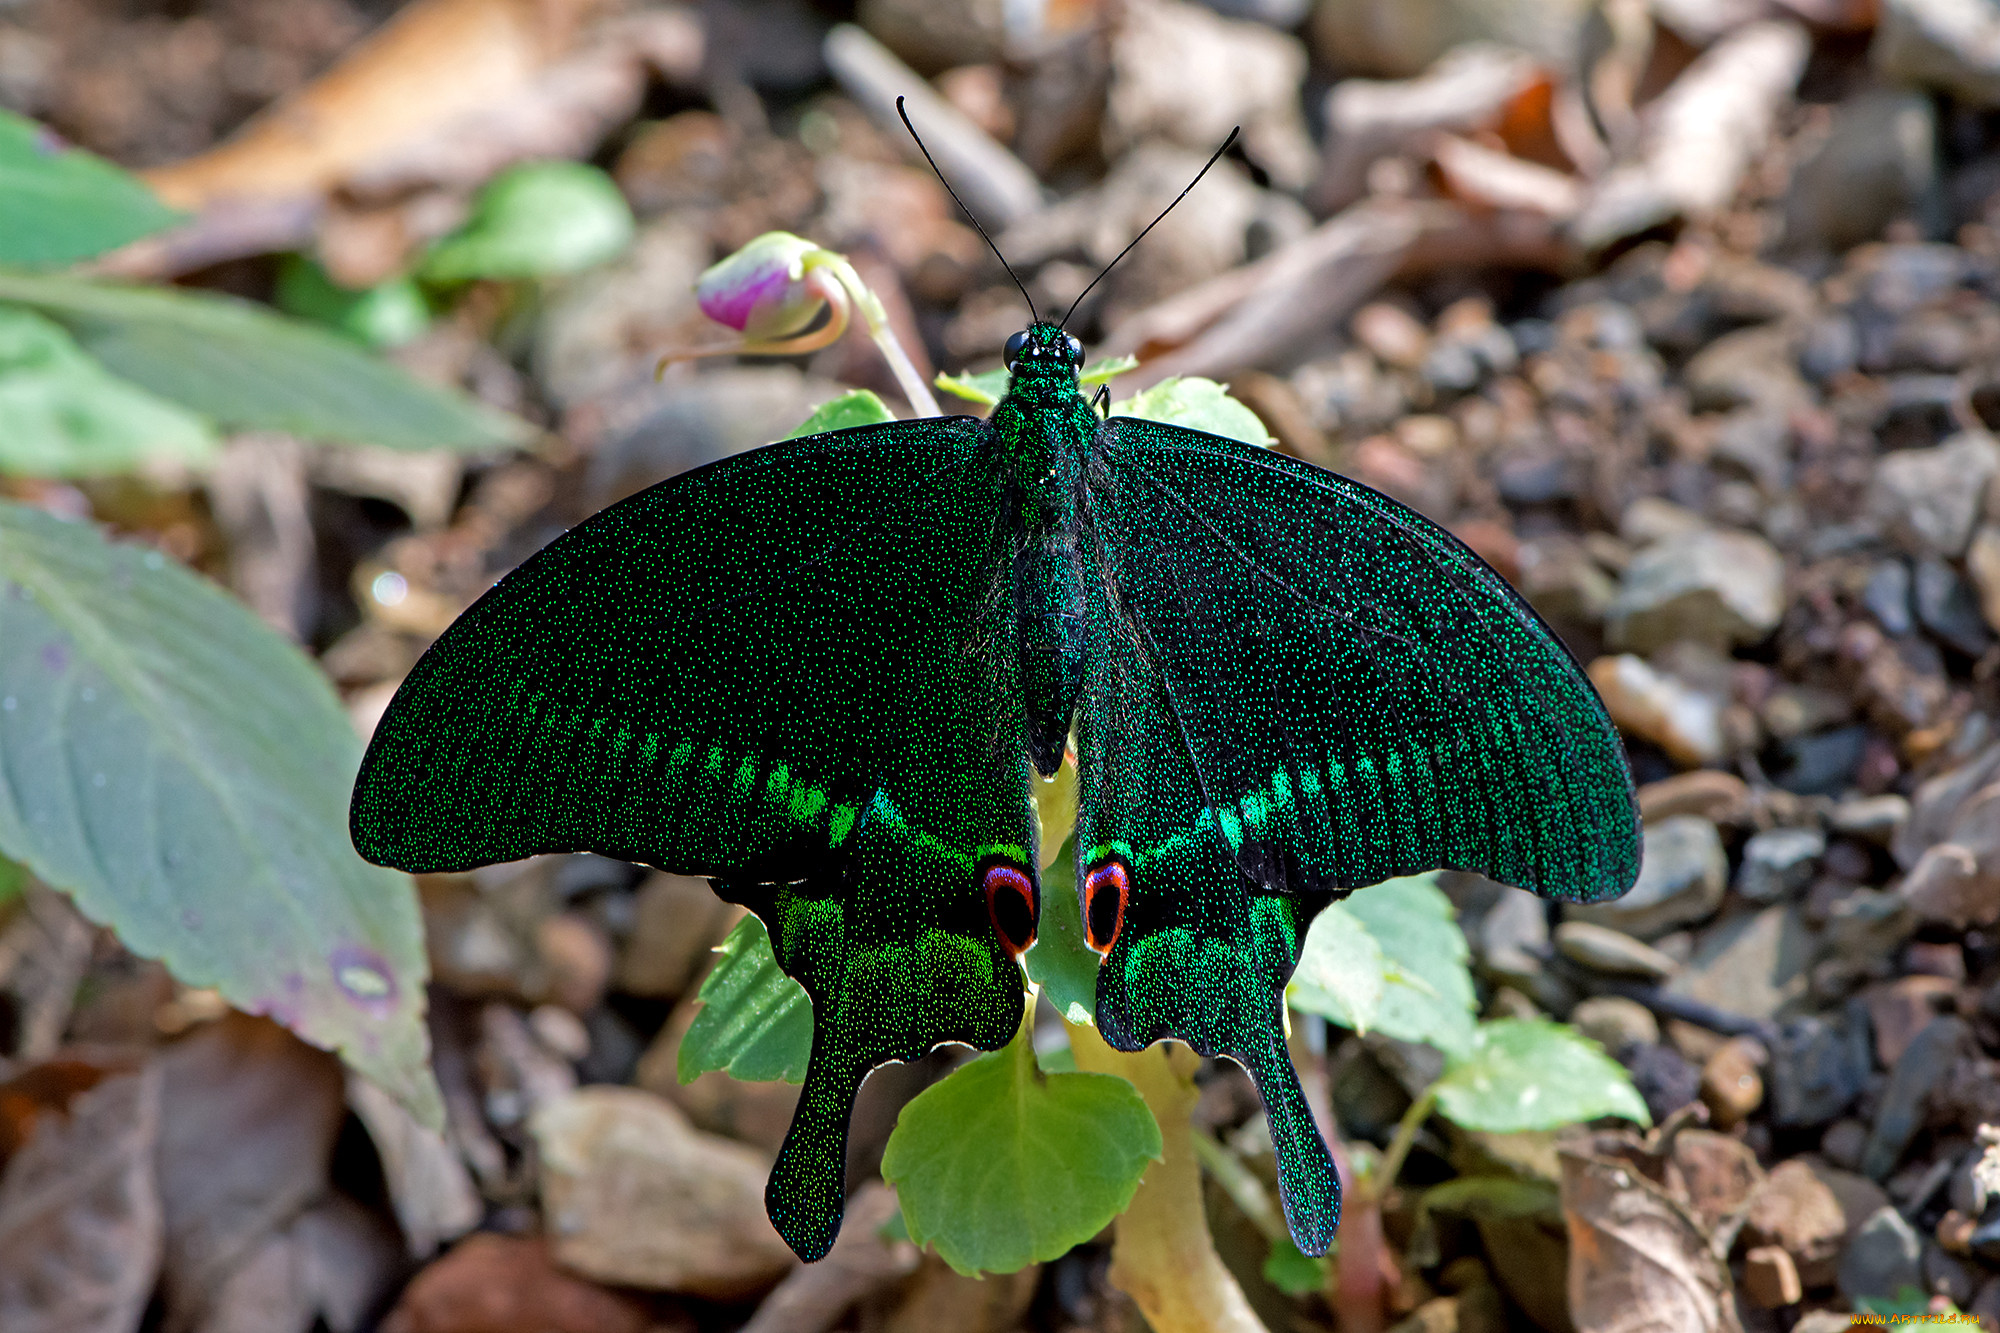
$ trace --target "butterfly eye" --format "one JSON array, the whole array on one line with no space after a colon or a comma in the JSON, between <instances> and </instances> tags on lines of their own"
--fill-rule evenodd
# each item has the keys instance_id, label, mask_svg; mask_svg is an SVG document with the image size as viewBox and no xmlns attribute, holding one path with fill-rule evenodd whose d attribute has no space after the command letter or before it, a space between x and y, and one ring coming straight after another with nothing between
<instances>
[{"instance_id":1,"label":"butterfly eye","mask_svg":"<svg viewBox=\"0 0 2000 1333\"><path fill-rule=\"evenodd\" d=\"M1081 365L1084 358L1083 348L1079 340L1071 334L1066 340L1067 349L1070 361L1074 365Z\"/></svg>"},{"instance_id":2,"label":"butterfly eye","mask_svg":"<svg viewBox=\"0 0 2000 1333\"><path fill-rule=\"evenodd\" d=\"M1129 875L1123 863L1112 861L1088 872L1084 883L1086 944L1094 951L1107 956L1120 932L1130 893Z\"/></svg>"},{"instance_id":3,"label":"butterfly eye","mask_svg":"<svg viewBox=\"0 0 2000 1333\"><path fill-rule=\"evenodd\" d=\"M1021 356L1028 343L1029 335L1027 331L1023 330L1015 333L1008 338L1003 351L1003 361L1010 366Z\"/></svg>"},{"instance_id":4,"label":"butterfly eye","mask_svg":"<svg viewBox=\"0 0 2000 1333\"><path fill-rule=\"evenodd\" d=\"M987 869L982 878L991 920L1002 943L1011 956L1018 956L1035 941L1037 915L1034 884L1022 871L1010 865L998 864Z\"/></svg>"}]
</instances>

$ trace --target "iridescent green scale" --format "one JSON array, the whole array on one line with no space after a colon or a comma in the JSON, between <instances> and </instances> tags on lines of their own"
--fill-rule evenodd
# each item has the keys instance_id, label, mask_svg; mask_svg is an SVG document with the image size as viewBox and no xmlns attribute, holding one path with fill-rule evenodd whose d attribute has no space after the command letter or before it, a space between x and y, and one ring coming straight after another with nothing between
<instances>
[{"instance_id":1,"label":"iridescent green scale","mask_svg":"<svg viewBox=\"0 0 2000 1333\"><path fill-rule=\"evenodd\" d=\"M1076 387L1081 350L1059 327L1037 322L1010 344L1011 389L991 415L875 425L786 441L668 480L589 519L520 566L448 629L409 675L378 728L354 790L352 836L364 857L414 871L450 871L542 853L586 850L710 878L766 922L780 964L812 997L816 1028L806 1087L766 1195L774 1224L803 1258L822 1257L840 1228L848 1111L868 1070L954 1041L993 1051L1014 1035L1024 1011L1019 955L1033 940L1041 897L1030 775L1054 771L1073 727L1079 755L1079 904L1099 969L1096 1018L1108 1042L1129 1050L1168 1036L1247 1067L1269 1108L1285 1209L1301 1249L1323 1253L1338 1221L1338 1182L1285 1050L1281 995L1313 916L1342 891L1433 866L1474 870L1554 896L1587 900L1621 893L1637 876L1637 824L1629 770L1603 707L1574 661L1520 598L1461 542L1368 488L1266 450L1148 419L1099 419Z\"/></svg>"}]
</instances>

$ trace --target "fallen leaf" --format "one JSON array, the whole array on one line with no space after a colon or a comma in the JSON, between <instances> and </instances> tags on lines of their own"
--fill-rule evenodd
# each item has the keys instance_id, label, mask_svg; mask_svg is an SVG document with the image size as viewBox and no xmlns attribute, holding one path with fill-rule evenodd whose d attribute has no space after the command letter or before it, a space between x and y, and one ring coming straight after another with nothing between
<instances>
[{"instance_id":1,"label":"fallen leaf","mask_svg":"<svg viewBox=\"0 0 2000 1333\"><path fill-rule=\"evenodd\" d=\"M1571 1314L1580 1333L1741 1333L1727 1267L1708 1247L1702 1229L1686 1208L1628 1163L1562 1147L1561 1197L1570 1241L1568 1293Z\"/></svg>"},{"instance_id":2,"label":"fallen leaf","mask_svg":"<svg viewBox=\"0 0 2000 1333\"><path fill-rule=\"evenodd\" d=\"M484 1206L466 1165L446 1135L419 1123L392 1096L365 1078L350 1072L347 1078L347 1103L363 1123L380 1159L385 1183L410 1256L422 1258L434 1253L442 1243L465 1234L480 1222Z\"/></svg>"},{"instance_id":3,"label":"fallen leaf","mask_svg":"<svg viewBox=\"0 0 2000 1333\"><path fill-rule=\"evenodd\" d=\"M643 1333L650 1325L644 1304L555 1267L545 1238L519 1239L481 1233L471 1237L417 1275L381 1327L381 1333Z\"/></svg>"},{"instance_id":4,"label":"fallen leaf","mask_svg":"<svg viewBox=\"0 0 2000 1333\"><path fill-rule=\"evenodd\" d=\"M264 1239L214 1293L196 1333L306 1333L320 1322L332 1333L356 1333L398 1277L403 1263L402 1247L388 1222L342 1194L322 1199L284 1229Z\"/></svg>"},{"instance_id":5,"label":"fallen leaf","mask_svg":"<svg viewBox=\"0 0 2000 1333\"><path fill-rule=\"evenodd\" d=\"M73 1098L67 1113L39 1116L30 1139L10 1160L0 1183L0 1327L11 1333L127 1333L138 1326L152 1291L162 1252L162 1207L154 1176L154 1149L160 1126L161 1074L154 1065L115 1075Z\"/></svg>"},{"instance_id":6,"label":"fallen leaf","mask_svg":"<svg viewBox=\"0 0 2000 1333\"><path fill-rule=\"evenodd\" d=\"M157 1057L164 1078L158 1168L166 1228L164 1279L169 1333L200 1327L234 1271L253 1259L271 1234L283 1228L326 1189L330 1158L345 1110L340 1062L269 1020L233 1014L199 1027Z\"/></svg>"}]
</instances>

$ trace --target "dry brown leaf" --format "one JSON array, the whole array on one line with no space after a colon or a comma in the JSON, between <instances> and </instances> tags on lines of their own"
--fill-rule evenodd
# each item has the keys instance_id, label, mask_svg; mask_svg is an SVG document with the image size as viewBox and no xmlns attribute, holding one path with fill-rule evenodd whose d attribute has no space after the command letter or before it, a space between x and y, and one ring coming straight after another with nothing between
<instances>
[{"instance_id":1,"label":"dry brown leaf","mask_svg":"<svg viewBox=\"0 0 2000 1333\"><path fill-rule=\"evenodd\" d=\"M0 1327L11 1333L127 1333L138 1326L153 1288L162 1250L162 1208L154 1177L154 1150L160 1123L161 1078L157 1066L111 1076L71 1100L67 1116L55 1112L39 1117L29 1141L12 1157L0 1185Z\"/></svg>"},{"instance_id":2,"label":"dry brown leaf","mask_svg":"<svg viewBox=\"0 0 2000 1333\"><path fill-rule=\"evenodd\" d=\"M1570 1312L1580 1333L1741 1333L1727 1267L1710 1249L1702 1229L1685 1207L1629 1163L1564 1147L1559 1152L1562 1170L1561 1195L1570 1242L1568 1289Z\"/></svg>"},{"instance_id":3,"label":"dry brown leaf","mask_svg":"<svg viewBox=\"0 0 2000 1333\"><path fill-rule=\"evenodd\" d=\"M172 206L194 210L223 198L322 195L351 174L459 116L504 104L569 47L579 23L598 0L417 0L320 78L263 112L232 139L210 151L147 174L151 184Z\"/></svg>"},{"instance_id":4,"label":"dry brown leaf","mask_svg":"<svg viewBox=\"0 0 2000 1333\"><path fill-rule=\"evenodd\" d=\"M170 1333L197 1326L230 1275L325 1190L331 1153L344 1113L342 1069L335 1057L309 1046L270 1020L235 1014L197 1028L158 1057L164 1077L158 1167L166 1228L164 1280Z\"/></svg>"},{"instance_id":5,"label":"dry brown leaf","mask_svg":"<svg viewBox=\"0 0 2000 1333\"><path fill-rule=\"evenodd\" d=\"M639 1301L556 1268L545 1239L518 1239L483 1233L471 1237L417 1275L381 1327L383 1333L643 1333L649 1326L648 1310Z\"/></svg>"},{"instance_id":6,"label":"dry brown leaf","mask_svg":"<svg viewBox=\"0 0 2000 1333\"><path fill-rule=\"evenodd\" d=\"M345 1196L334 1194L297 1217L288 1227L264 1239L246 1261L234 1270L213 1295L197 1333L305 1333L321 1320L332 1333L356 1333L397 1278L403 1259L398 1239L387 1222Z\"/></svg>"},{"instance_id":7,"label":"dry brown leaf","mask_svg":"<svg viewBox=\"0 0 2000 1333\"><path fill-rule=\"evenodd\" d=\"M478 1224L484 1207L465 1163L446 1135L421 1125L393 1097L360 1075L348 1073L348 1103L364 1124L380 1158L385 1182L410 1254L418 1259L429 1256L444 1242L465 1234Z\"/></svg>"}]
</instances>

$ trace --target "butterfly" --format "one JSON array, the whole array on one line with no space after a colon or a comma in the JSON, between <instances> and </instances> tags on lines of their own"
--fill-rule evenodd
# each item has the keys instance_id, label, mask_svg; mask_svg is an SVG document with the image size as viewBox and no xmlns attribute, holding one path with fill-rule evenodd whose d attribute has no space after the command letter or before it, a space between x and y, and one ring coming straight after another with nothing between
<instances>
[{"instance_id":1,"label":"butterfly","mask_svg":"<svg viewBox=\"0 0 2000 1333\"><path fill-rule=\"evenodd\" d=\"M1109 1045L1132 1052L1169 1037L1248 1069L1267 1108L1285 1217L1302 1252L1324 1254L1339 1222L1339 1179L1286 1051L1283 992L1314 916L1345 891L1436 867L1471 870L1554 897L1590 901L1622 894L1638 875L1638 822L1630 769L1604 706L1574 659L1517 592L1457 538L1383 494L1275 451L1157 420L1101 414L1079 389L1082 344L1029 301L1032 322L1004 346L1010 386L988 417L923 417L792 438L670 478L585 520L503 578L441 635L400 686L369 742L350 805L351 838L365 859L415 872L449 872L546 853L585 851L699 876L764 921L779 964L811 997L815 1031L800 1102L765 1191L772 1224L803 1260L823 1258L841 1227L848 1115L868 1072L954 1042L993 1052L1016 1035L1025 1012L1021 957L1035 942L1045 888L1077 894L1086 945L1099 956L1094 1020ZM1074 739L1078 787L1076 883L1043 885L1032 781L1056 773Z\"/></svg>"}]
</instances>

